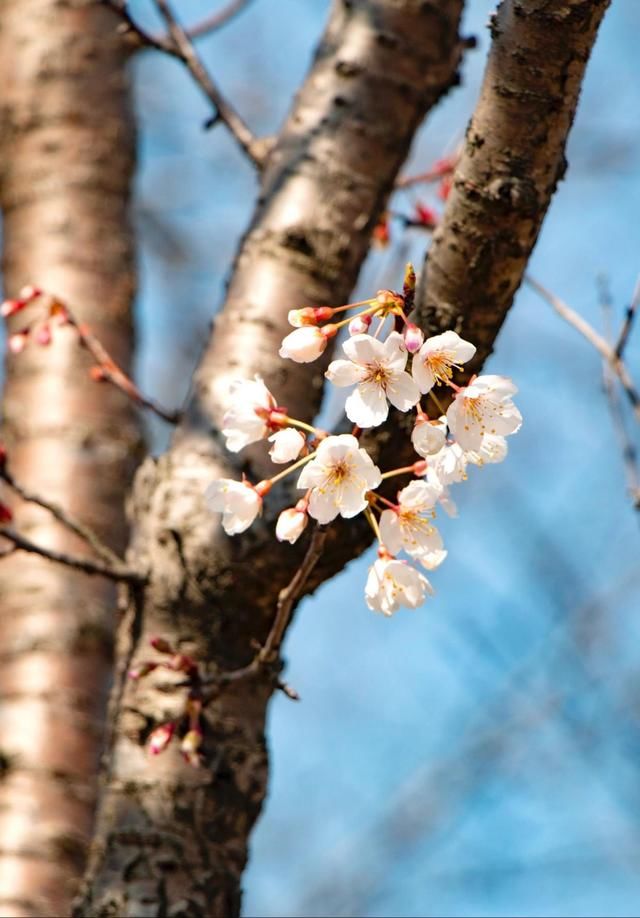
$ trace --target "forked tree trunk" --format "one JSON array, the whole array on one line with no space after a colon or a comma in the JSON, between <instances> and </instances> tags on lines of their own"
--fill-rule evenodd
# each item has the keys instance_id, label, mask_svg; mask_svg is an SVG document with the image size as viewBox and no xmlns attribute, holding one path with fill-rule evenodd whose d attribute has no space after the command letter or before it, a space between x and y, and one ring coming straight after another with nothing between
<instances>
[{"instance_id":1,"label":"forked tree trunk","mask_svg":"<svg viewBox=\"0 0 640 918\"><path fill-rule=\"evenodd\" d=\"M0 198L3 214L3 270L5 294L14 297L24 284L36 284L68 300L126 368L130 360L132 343L130 308L134 288L133 247L127 211L133 163L133 134L124 69L125 61L111 14L92 5L56 0L2 0L0 7ZM111 585L29 555L17 553L0 561L0 914L16 917L67 914L91 837L106 696L112 656L115 596ZM127 537L122 507L140 437L130 406L117 390L88 381L89 358L63 329L50 348L31 344L24 353L7 359L2 438L8 447L11 472L25 485L90 523L113 548L123 548ZM86 551L84 544L75 542L44 512L31 505L14 504L17 529L38 542L60 550ZM23 324L22 313L9 323L13 332Z\"/></svg>"},{"instance_id":2,"label":"forked tree trunk","mask_svg":"<svg viewBox=\"0 0 640 918\"><path fill-rule=\"evenodd\" d=\"M237 915L249 835L264 800L268 771L264 734L266 705L273 687L264 677L229 687L207 708L203 767L195 769L183 763L174 745L153 761L143 747L150 728L183 710L185 690L166 691L168 677L155 673L136 685L125 680L127 666L153 656L148 639L157 633L208 667L232 668L248 662L254 653L251 641L264 639L272 619L279 590L289 581L301 558L301 545L285 550L274 541L272 511L242 539L228 540L204 505L203 492L211 478L240 475L241 463L255 476L265 469L261 448L234 460L223 449L216 429L230 379L260 373L294 415L308 419L318 406L322 378L319 370L284 364L277 356L278 344L287 330L287 311L298 304L343 302L355 282L374 227L420 120L455 79L462 46L457 35L462 0L338 0L310 71L268 162L256 215L240 249L223 312L216 322L215 334L196 375L194 400L169 452L157 461L147 460L137 476L131 508L135 525L131 554L151 578L142 595L132 597L119 645L120 672L113 702L113 734L109 768L85 891L76 909L79 916L227 916Z\"/></svg>"}]
</instances>

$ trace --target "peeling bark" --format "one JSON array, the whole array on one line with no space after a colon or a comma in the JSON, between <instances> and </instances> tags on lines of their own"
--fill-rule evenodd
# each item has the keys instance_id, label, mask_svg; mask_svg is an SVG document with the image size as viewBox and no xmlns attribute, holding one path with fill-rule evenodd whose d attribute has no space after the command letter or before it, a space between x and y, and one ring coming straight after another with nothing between
<instances>
[{"instance_id":1,"label":"peeling bark","mask_svg":"<svg viewBox=\"0 0 640 918\"><path fill-rule=\"evenodd\" d=\"M264 641L275 611L278 592L292 578L306 545L284 550L274 542L275 509L267 508L264 518L240 539L228 540L203 505L204 487L214 477L238 477L243 468L256 476L267 467L261 448L235 458L225 453L219 437L220 407L231 378L260 373L294 415L311 418L321 396L322 369L287 365L277 358L278 343L287 331L287 310L304 302L329 303L343 302L354 284L376 223L420 120L456 79L462 46L457 34L462 0L337 0L311 69L266 165L257 212L240 248L223 311L195 379L194 398L169 452L157 461L148 459L137 476L129 511L135 527L129 555L151 575L147 589L132 598L118 641L119 672L112 700L113 733L98 827L85 886L75 914L86 916L229 916L239 913L241 875L246 862L248 838L266 793L268 768L264 732L266 706L274 685L266 676L229 685L207 709L203 768L193 770L182 762L174 746L154 761L145 754L144 741L153 726L181 713L185 689L170 690L168 675L153 674L137 685L125 680L128 666L153 656L147 641L158 633L211 669L245 665L253 656L252 640Z\"/></svg>"},{"instance_id":2,"label":"peeling bark","mask_svg":"<svg viewBox=\"0 0 640 918\"><path fill-rule=\"evenodd\" d=\"M420 322L434 334L452 327L478 347L475 359L464 367L467 376L478 371L487 358L520 283L555 189L566 171L565 147L577 106L583 76L599 26L610 0L505 0L491 20L492 45L478 105L467 130L464 151L454 176L453 187L441 225L435 231L417 294Z\"/></svg>"},{"instance_id":3,"label":"peeling bark","mask_svg":"<svg viewBox=\"0 0 640 918\"><path fill-rule=\"evenodd\" d=\"M36 284L70 301L125 367L130 361L132 338L129 310L134 287L132 238L126 213L134 155L122 48L114 32L114 18L104 10L62 0L4 0L0 6L0 68L3 89L0 104L0 202L3 213L3 274L6 295L13 296L27 283ZM114 588L36 557L17 553L0 561L0 699L0 914L17 917L68 914L91 834L105 703L111 664ZM49 348L32 345L18 357L9 357L3 404L3 439L8 447L12 473L30 489L60 503L91 525L113 549L122 549L126 536L122 507L139 439L136 421L121 392L88 382L89 360L67 331ZM15 505L17 529L52 549L86 552L86 545L70 536L40 507ZM10 321L13 332L22 325L21 314Z\"/></svg>"}]
</instances>

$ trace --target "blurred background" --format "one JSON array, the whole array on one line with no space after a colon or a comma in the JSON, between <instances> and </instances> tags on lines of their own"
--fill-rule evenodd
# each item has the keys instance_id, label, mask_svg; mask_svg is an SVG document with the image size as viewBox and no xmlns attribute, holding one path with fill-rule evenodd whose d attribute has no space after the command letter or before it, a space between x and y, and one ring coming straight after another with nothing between
<instances>
[{"instance_id":1,"label":"blurred background","mask_svg":"<svg viewBox=\"0 0 640 918\"><path fill-rule=\"evenodd\" d=\"M603 386L602 362L595 350L528 288L521 289L486 370L514 377L525 422L504 464L471 470L468 482L454 487L460 517L439 520L450 555L431 578L437 594L424 608L385 619L367 610L362 593L371 556L362 557L302 605L286 642L287 679L303 697L297 705L278 695L270 709L271 791L253 839L243 909L246 916L637 915L640 905L640 518L629 492L622 451ZM132 66L139 127L139 165L135 210L140 242L137 375L142 388L169 405L181 402L211 319L222 300L235 249L255 204L256 178L223 129L202 130L210 108L180 65L147 51L138 53ZM637 126L640 98L637 63L640 5L634 0L614 0L598 39L571 139L568 175L558 191L530 266L530 273L604 332L609 322L616 336L640 268L640 166ZM277 129L306 70L327 15L330 0L254 0L225 28L198 43L204 59L254 130L267 134ZM487 0L468 0L464 32L478 37L478 48L466 55L462 82L420 132L406 173L422 172L460 142L479 90L489 38L486 22L495 5ZM421 264L429 234L392 220L390 245L372 250L356 293L366 297L382 286L399 286L405 260ZM442 209L433 185L397 194L392 210L410 215L416 203ZM214 0L184 0L174 7L187 24L210 11ZM158 27L145 0L137 0L131 11L150 27ZM167 431L151 422L148 433L155 453L163 450ZM640 329L626 351L631 372L638 369ZM637 444L638 426L624 404L621 412Z\"/></svg>"}]
</instances>

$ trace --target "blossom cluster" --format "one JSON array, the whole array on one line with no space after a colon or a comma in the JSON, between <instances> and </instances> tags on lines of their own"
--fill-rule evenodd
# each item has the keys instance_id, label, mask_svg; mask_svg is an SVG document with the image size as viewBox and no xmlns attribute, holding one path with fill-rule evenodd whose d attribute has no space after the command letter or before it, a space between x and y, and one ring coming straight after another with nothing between
<instances>
[{"instance_id":1,"label":"blossom cluster","mask_svg":"<svg viewBox=\"0 0 640 918\"><path fill-rule=\"evenodd\" d=\"M365 588L365 601L371 609L390 616L401 606L416 608L434 591L422 570L435 570L448 554L434 521L439 507L452 516L457 512L449 491L451 485L466 480L468 466L502 461L507 455L507 437L520 429L522 418L512 399L518 389L508 377L494 375L473 376L464 387L454 383L454 374L473 358L477 348L453 330L427 338L409 318L416 276L409 264L402 293L382 289L370 300L338 307L306 307L289 312L289 322L295 329L283 339L279 355L304 364L317 359L342 327L348 326L349 335L341 345L342 355L330 363L325 375L335 386L351 389L345 404L346 417L354 424L352 433L334 435L289 416L260 378L233 382L222 431L229 451L235 452L263 439L272 444L269 453L273 463L286 464L287 468L256 484L246 480L217 479L208 486L206 497L211 511L223 513L222 526L230 536L245 531L261 512L263 500L277 480L298 472L296 487L303 493L295 505L281 512L276 525L276 538L293 543L301 536L311 518L323 526L339 516L349 519L364 513L379 542L378 557L369 572ZM388 418L390 407L415 415L410 439L417 459L410 465L382 472L359 441L362 431L379 426ZM379 491L383 481L394 476L412 477L391 501ZM335 322L336 314L358 308L357 315ZM449 408L442 408L446 391Z\"/></svg>"}]
</instances>

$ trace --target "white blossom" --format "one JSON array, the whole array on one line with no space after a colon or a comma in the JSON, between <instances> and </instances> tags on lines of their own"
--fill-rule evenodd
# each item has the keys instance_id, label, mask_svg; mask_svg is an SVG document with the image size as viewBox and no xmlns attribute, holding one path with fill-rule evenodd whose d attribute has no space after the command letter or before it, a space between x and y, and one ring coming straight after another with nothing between
<instances>
[{"instance_id":1,"label":"white blossom","mask_svg":"<svg viewBox=\"0 0 640 918\"><path fill-rule=\"evenodd\" d=\"M276 536L279 541L287 541L292 544L296 542L304 530L308 522L308 517L306 513L296 508L289 508L282 511L279 516L276 526Z\"/></svg>"},{"instance_id":2,"label":"white blossom","mask_svg":"<svg viewBox=\"0 0 640 918\"><path fill-rule=\"evenodd\" d=\"M389 558L378 558L370 568L365 588L365 597L368 608L390 616L402 606L414 609L422 605L427 595L433 595L433 588L425 576L406 562Z\"/></svg>"},{"instance_id":3,"label":"white blossom","mask_svg":"<svg viewBox=\"0 0 640 918\"><path fill-rule=\"evenodd\" d=\"M412 368L412 375L422 393L427 393L438 383L447 383L451 380L454 368L458 368L472 358L476 351L475 346L461 338L456 332L447 331L442 334L427 339L413 359Z\"/></svg>"},{"instance_id":4,"label":"white blossom","mask_svg":"<svg viewBox=\"0 0 640 918\"><path fill-rule=\"evenodd\" d=\"M449 426L456 440L464 450L476 451L480 449L483 436L487 434L503 436L514 433L520 428L522 421L521 414L512 401L512 396L517 392L517 388L509 378L495 375L486 375L478 377L467 386L459 391L446 413Z\"/></svg>"},{"instance_id":5,"label":"white blossom","mask_svg":"<svg viewBox=\"0 0 640 918\"><path fill-rule=\"evenodd\" d=\"M321 442L314 456L302 470L298 482L298 488L311 490L308 513L321 524L328 523L339 514L348 519L361 512L367 505L366 492L377 487L381 481L381 473L365 450L359 447L358 440L352 435L329 436Z\"/></svg>"},{"instance_id":6,"label":"white blossom","mask_svg":"<svg viewBox=\"0 0 640 918\"><path fill-rule=\"evenodd\" d=\"M408 411L416 404L420 396L417 386L405 369L408 356L402 335L393 331L383 343L368 335L355 335L343 342L343 350L348 358L332 361L325 375L331 382L340 387L357 384L357 388L347 399L345 409L348 418L359 426L365 428L379 425L385 421L388 415L388 401L401 411Z\"/></svg>"},{"instance_id":7,"label":"white blossom","mask_svg":"<svg viewBox=\"0 0 640 918\"><path fill-rule=\"evenodd\" d=\"M508 450L507 440L504 436L489 434L485 434L482 438L481 444L479 449L475 451L467 451L465 454L467 461L475 465L481 466L487 463L497 463L501 462L506 458Z\"/></svg>"},{"instance_id":8,"label":"white blossom","mask_svg":"<svg viewBox=\"0 0 640 918\"><path fill-rule=\"evenodd\" d=\"M425 457L430 456L439 452L445 444L446 439L447 427L446 418L443 416L436 420L430 420L424 416L420 416L417 420L412 432L411 437L412 443L416 451L420 456Z\"/></svg>"},{"instance_id":9,"label":"white blossom","mask_svg":"<svg viewBox=\"0 0 640 918\"><path fill-rule=\"evenodd\" d=\"M428 470L435 474L443 486L466 480L467 458L466 453L458 443L447 443L437 453L429 457Z\"/></svg>"},{"instance_id":10,"label":"white blossom","mask_svg":"<svg viewBox=\"0 0 640 918\"><path fill-rule=\"evenodd\" d=\"M222 432L226 439L226 447L232 452L238 452L249 444L263 439L269 431L268 421L270 413L276 406L276 400L259 376L252 380L236 380L231 383L229 392L230 406L224 415Z\"/></svg>"},{"instance_id":11,"label":"white blossom","mask_svg":"<svg viewBox=\"0 0 640 918\"><path fill-rule=\"evenodd\" d=\"M279 352L279 357L288 358L300 363L305 363L314 361L324 352L328 338L323 329L313 326L304 326L295 329L283 339Z\"/></svg>"},{"instance_id":12,"label":"white blossom","mask_svg":"<svg viewBox=\"0 0 640 918\"><path fill-rule=\"evenodd\" d=\"M402 550L411 556L421 561L426 556L430 568L437 566L437 557L442 561L446 555L440 534L433 524L433 508L444 490L434 475L431 481L414 480L398 493L398 509L388 509L381 514L380 523L381 541L391 554L396 555Z\"/></svg>"},{"instance_id":13,"label":"white blossom","mask_svg":"<svg viewBox=\"0 0 640 918\"><path fill-rule=\"evenodd\" d=\"M228 535L238 534L246 530L252 524L262 507L262 499L253 486L247 483L229 479L219 479L213 481L208 487L205 493L205 499L210 510L223 513L222 525Z\"/></svg>"},{"instance_id":14,"label":"white blossom","mask_svg":"<svg viewBox=\"0 0 640 918\"><path fill-rule=\"evenodd\" d=\"M289 427L278 431L267 439L274 444L270 449L269 453L271 460L275 463L286 463L294 461L300 454L306 442L305 437L296 429Z\"/></svg>"}]
</instances>

